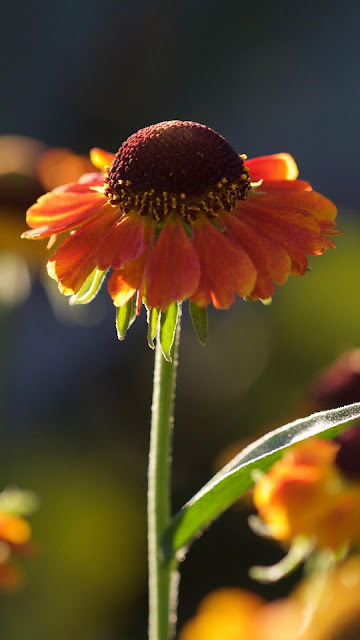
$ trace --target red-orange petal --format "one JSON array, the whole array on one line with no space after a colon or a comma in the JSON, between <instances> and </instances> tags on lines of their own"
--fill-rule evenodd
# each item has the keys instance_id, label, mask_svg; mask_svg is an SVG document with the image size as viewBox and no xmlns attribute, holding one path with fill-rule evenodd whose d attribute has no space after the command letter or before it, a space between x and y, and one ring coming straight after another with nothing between
<instances>
[{"instance_id":1,"label":"red-orange petal","mask_svg":"<svg viewBox=\"0 0 360 640\"><path fill-rule=\"evenodd\" d=\"M234 292L243 297L249 296L253 288L256 280L256 270L251 260L245 251L224 233L217 229L208 219L197 222L193 227L193 242L200 261L201 275L199 285L195 293L191 296L191 300L200 306L206 306L212 300L215 307L221 309L227 309L234 303Z\"/></svg>"},{"instance_id":2,"label":"red-orange petal","mask_svg":"<svg viewBox=\"0 0 360 640\"><path fill-rule=\"evenodd\" d=\"M68 192L75 193L93 193L94 189L91 188L96 186L96 191L98 191L99 186L103 187L104 183L104 179L102 175L96 172L89 174L83 174L79 180L80 181L65 184L54 188L50 193Z\"/></svg>"},{"instance_id":3,"label":"red-orange petal","mask_svg":"<svg viewBox=\"0 0 360 640\"><path fill-rule=\"evenodd\" d=\"M107 202L106 197L102 194L95 191L86 191L82 193L78 191L71 192L54 190L40 197L38 201L33 206L28 209L26 219L27 223L33 230L24 232L23 237L30 238L42 238L68 230L72 230L81 224L83 224L96 215L99 211Z\"/></svg>"},{"instance_id":4,"label":"red-orange petal","mask_svg":"<svg viewBox=\"0 0 360 640\"><path fill-rule=\"evenodd\" d=\"M194 248L184 229L181 219L173 217L168 219L161 232L151 253L147 272L146 297L148 306L166 310L172 302L184 300L192 295L198 286L200 275L200 268L199 261Z\"/></svg>"},{"instance_id":5,"label":"red-orange petal","mask_svg":"<svg viewBox=\"0 0 360 640\"><path fill-rule=\"evenodd\" d=\"M75 293L79 290L86 279L97 265L97 254L96 249L99 238L108 230L109 226L113 225L118 215L117 210L112 210L112 215L103 216L99 216L94 220L92 220L73 234L69 236L51 258L47 265L49 275L59 283L59 288L64 295L71 295Z\"/></svg>"},{"instance_id":6,"label":"red-orange petal","mask_svg":"<svg viewBox=\"0 0 360 640\"><path fill-rule=\"evenodd\" d=\"M101 239L97 248L97 255L98 265L101 270L106 270L111 266L115 269L121 269L125 262L132 261L138 258L144 252L146 245L146 222L145 217L134 214L121 217L109 230Z\"/></svg>"},{"instance_id":7,"label":"red-orange petal","mask_svg":"<svg viewBox=\"0 0 360 640\"><path fill-rule=\"evenodd\" d=\"M257 271L257 276L255 286L251 293L251 297L257 297L261 299L266 299L272 296L275 288L273 282L280 284L284 284L287 280L291 270L291 260L285 249L271 238L266 235L259 229L247 224L232 214L224 214L222 217L222 222L233 239L244 249L251 259Z\"/></svg>"},{"instance_id":8,"label":"red-orange petal","mask_svg":"<svg viewBox=\"0 0 360 640\"><path fill-rule=\"evenodd\" d=\"M312 187L310 183L306 181L300 180L287 180L264 180L255 190L249 193L253 193L257 191L261 192L272 193L278 193L279 195L285 191L291 191L292 193L295 191L312 191Z\"/></svg>"},{"instance_id":9,"label":"red-orange petal","mask_svg":"<svg viewBox=\"0 0 360 640\"><path fill-rule=\"evenodd\" d=\"M293 275L304 275L307 267L307 260L306 255L321 255L329 245L329 239L321 235L321 229L315 217L306 211L287 206L271 207L263 204L261 199L256 205L252 199L238 204L234 212L243 221L261 231L267 236L282 246L291 258Z\"/></svg>"},{"instance_id":10,"label":"red-orange petal","mask_svg":"<svg viewBox=\"0 0 360 640\"><path fill-rule=\"evenodd\" d=\"M115 154L106 151L100 148L93 148L90 152L90 159L92 163L95 167L101 171L104 171L105 167L111 165L114 160Z\"/></svg>"},{"instance_id":11,"label":"red-orange petal","mask_svg":"<svg viewBox=\"0 0 360 640\"><path fill-rule=\"evenodd\" d=\"M271 206L290 206L307 211L313 215L317 220L321 227L332 229L337 213L337 209L335 205L332 201L320 194L314 191L304 191L301 190L292 192L269 192L257 197L261 199L261 203L267 204ZM255 194L251 199L256 202Z\"/></svg>"},{"instance_id":12,"label":"red-orange petal","mask_svg":"<svg viewBox=\"0 0 360 640\"><path fill-rule=\"evenodd\" d=\"M245 161L245 166L249 169L251 182L256 182L260 180L295 180L298 175L298 171L296 163L292 156L286 153L272 154L274 155L263 156L251 159Z\"/></svg>"},{"instance_id":13,"label":"red-orange petal","mask_svg":"<svg viewBox=\"0 0 360 640\"><path fill-rule=\"evenodd\" d=\"M146 260L146 253L143 253L138 259L131 262L127 262L121 270L115 270L111 275L108 282L108 290L115 306L119 307L125 304L134 294L137 289L140 289L142 284Z\"/></svg>"}]
</instances>

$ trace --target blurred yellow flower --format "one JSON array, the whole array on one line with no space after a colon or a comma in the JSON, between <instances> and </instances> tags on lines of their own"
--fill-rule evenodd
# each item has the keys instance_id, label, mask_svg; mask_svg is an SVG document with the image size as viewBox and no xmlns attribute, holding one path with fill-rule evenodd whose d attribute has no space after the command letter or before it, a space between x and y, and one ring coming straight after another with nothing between
<instances>
[{"instance_id":1,"label":"blurred yellow flower","mask_svg":"<svg viewBox=\"0 0 360 640\"><path fill-rule=\"evenodd\" d=\"M358 640L360 636L360 556L358 555L347 560L333 572L329 574L317 573L305 580L292 595L293 600L302 612L303 622L302 632L296 636L297 640Z\"/></svg>"}]
</instances>

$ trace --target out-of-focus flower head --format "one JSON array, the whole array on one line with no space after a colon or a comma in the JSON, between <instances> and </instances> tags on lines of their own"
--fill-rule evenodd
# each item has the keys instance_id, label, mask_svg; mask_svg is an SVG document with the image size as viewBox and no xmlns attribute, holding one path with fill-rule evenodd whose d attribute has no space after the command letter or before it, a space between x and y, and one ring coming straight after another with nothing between
<instances>
[{"instance_id":1,"label":"out-of-focus flower head","mask_svg":"<svg viewBox=\"0 0 360 640\"><path fill-rule=\"evenodd\" d=\"M328 367L317 376L310 386L307 393L307 397L315 410L324 410L334 408L355 402L360 401L360 349L353 349L343 353Z\"/></svg>"},{"instance_id":2,"label":"out-of-focus flower head","mask_svg":"<svg viewBox=\"0 0 360 640\"><path fill-rule=\"evenodd\" d=\"M252 592L236 588L223 588L208 594L201 603L195 616L187 622L180 632L178 640L289 640L295 637L295 633L300 625L298 610L290 600L284 600L268 603Z\"/></svg>"},{"instance_id":3,"label":"out-of-focus flower head","mask_svg":"<svg viewBox=\"0 0 360 640\"><path fill-rule=\"evenodd\" d=\"M0 589L4 591L12 591L21 587L24 582L25 577L22 569L18 562L19 558L25 558L33 553L33 543L31 539L31 527L25 516L31 514L37 507L37 499L33 492L20 490L15 488L7 488L0 495Z\"/></svg>"},{"instance_id":4,"label":"out-of-focus flower head","mask_svg":"<svg viewBox=\"0 0 360 640\"><path fill-rule=\"evenodd\" d=\"M246 298L268 300L274 292L274 283L284 284L290 275L303 276L307 268L307 255L318 255L335 246L329 235L334 235L336 208L328 199L313 191L309 183L297 180L298 172L294 159L284 153L248 160L244 154L238 155L224 138L208 127L192 122L174 120L144 128L126 140L115 155L98 149L91 151L92 162L103 174L90 173L43 196L27 211L27 222L31 229L22 235L28 239L49 238L51 244L59 233L70 233L48 263L48 274L57 281L61 293L74 297L85 287L96 289L102 282L102 276L111 266L113 271L108 283L108 289L116 307L121 307L133 301L138 314L143 300L148 307L166 311L172 303L188 299L198 307L205 307L212 301L215 307L225 310L233 304L236 295Z\"/></svg>"},{"instance_id":5,"label":"out-of-focus flower head","mask_svg":"<svg viewBox=\"0 0 360 640\"><path fill-rule=\"evenodd\" d=\"M179 640L340 640L357 640L360 636L360 556L352 556L333 570L315 572L300 583L288 598L268 603L253 593L235 588L223 588L208 594L201 603L195 616L188 621L180 631Z\"/></svg>"},{"instance_id":6,"label":"out-of-focus flower head","mask_svg":"<svg viewBox=\"0 0 360 640\"><path fill-rule=\"evenodd\" d=\"M309 387L307 394L307 398L313 410L321 410L330 409L360 401L360 349L357 348L344 352L328 367L318 375ZM339 445L336 461L337 465L345 475L360 479L360 429L358 424L339 435L336 439Z\"/></svg>"},{"instance_id":7,"label":"out-of-focus flower head","mask_svg":"<svg viewBox=\"0 0 360 640\"><path fill-rule=\"evenodd\" d=\"M15 135L0 136L0 212L1 222L0 245L0 305L11 306L22 303L30 291L32 274L43 268L46 252L46 247L36 243L22 243L20 238L23 227L24 211L46 190L53 188L66 181L76 180L92 167L88 158L65 149L48 149L46 145L32 138Z\"/></svg>"},{"instance_id":8,"label":"out-of-focus flower head","mask_svg":"<svg viewBox=\"0 0 360 640\"><path fill-rule=\"evenodd\" d=\"M293 447L256 483L254 491L254 503L271 536L279 541L291 542L299 535L313 540L318 547L325 547L335 550L346 544L360 542L360 482L349 480L336 464L336 458L340 445L334 442L317 439L311 439Z\"/></svg>"}]
</instances>

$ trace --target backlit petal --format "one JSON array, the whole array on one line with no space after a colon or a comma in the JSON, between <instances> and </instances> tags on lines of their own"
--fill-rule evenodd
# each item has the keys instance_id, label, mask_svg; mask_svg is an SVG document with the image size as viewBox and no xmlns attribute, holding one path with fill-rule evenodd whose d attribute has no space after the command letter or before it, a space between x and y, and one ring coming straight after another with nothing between
<instances>
[{"instance_id":1,"label":"backlit petal","mask_svg":"<svg viewBox=\"0 0 360 640\"><path fill-rule=\"evenodd\" d=\"M104 182L104 178L102 174L97 172L93 172L91 173L87 173L82 175L79 179L78 183L81 184L85 184L89 186L89 187L94 186L103 186Z\"/></svg>"},{"instance_id":2,"label":"backlit petal","mask_svg":"<svg viewBox=\"0 0 360 640\"><path fill-rule=\"evenodd\" d=\"M234 291L241 297L249 296L254 286L256 278L256 271L252 262L246 252L225 234L220 231L208 220L203 220L193 226L193 242L200 261L201 275L198 289L191 297L192 301L201 306L206 306L212 300L215 307L225 309L231 306L234 301Z\"/></svg>"},{"instance_id":3,"label":"backlit petal","mask_svg":"<svg viewBox=\"0 0 360 640\"><path fill-rule=\"evenodd\" d=\"M332 230L337 213L337 208L329 199L314 191L300 191L272 192L270 191L261 197L261 203L266 205L277 206L290 206L307 211L313 215L317 220L322 228ZM256 201L256 196L252 196L251 200Z\"/></svg>"},{"instance_id":4,"label":"backlit petal","mask_svg":"<svg viewBox=\"0 0 360 640\"><path fill-rule=\"evenodd\" d=\"M48 262L47 266L48 272L51 277L59 282L59 289L66 295L72 295L78 291L88 276L97 266L97 254L96 249L99 239L116 220L118 213L113 210L112 214L105 217L99 216L68 237Z\"/></svg>"},{"instance_id":5,"label":"backlit petal","mask_svg":"<svg viewBox=\"0 0 360 640\"><path fill-rule=\"evenodd\" d=\"M287 180L264 180L259 187L254 190L254 192L278 193L279 195L285 191L289 191L293 193L296 191L312 191L312 187L310 183L306 181L300 180ZM249 194L253 193L253 190Z\"/></svg>"},{"instance_id":6,"label":"backlit petal","mask_svg":"<svg viewBox=\"0 0 360 640\"><path fill-rule=\"evenodd\" d=\"M114 159L115 154L106 151L100 148L93 148L90 152L90 159L92 163L95 167L101 171L105 170L105 167L111 165Z\"/></svg>"},{"instance_id":7,"label":"backlit petal","mask_svg":"<svg viewBox=\"0 0 360 640\"><path fill-rule=\"evenodd\" d=\"M144 271L146 260L146 253L143 253L138 259L131 262L127 262L121 270L115 270L109 279L108 284L108 290L115 306L119 307L126 303L134 294L137 289L140 289L143 281Z\"/></svg>"},{"instance_id":8,"label":"backlit petal","mask_svg":"<svg viewBox=\"0 0 360 640\"><path fill-rule=\"evenodd\" d=\"M221 220L231 236L247 253L251 259L257 271L257 276L255 286L251 293L251 297L257 297L261 299L265 299L271 297L275 288L273 283L282 284L286 282L291 270L291 260L283 247L265 234L259 229L245 223L237 217L227 213Z\"/></svg>"},{"instance_id":9,"label":"backlit petal","mask_svg":"<svg viewBox=\"0 0 360 640\"><path fill-rule=\"evenodd\" d=\"M77 187L77 191L72 192L54 190L40 197L34 205L28 209L26 218L27 224L34 230L23 233L23 237L30 238L43 238L62 231L71 230L84 223L96 215L103 206L107 203L106 197L102 194L95 191L88 191L82 192Z\"/></svg>"},{"instance_id":10,"label":"backlit petal","mask_svg":"<svg viewBox=\"0 0 360 640\"><path fill-rule=\"evenodd\" d=\"M101 270L106 270L111 266L115 269L121 269L125 262L134 260L142 254L146 246L146 230L147 222L145 218L136 214L121 217L100 240L97 251L98 261L98 265Z\"/></svg>"},{"instance_id":11,"label":"backlit petal","mask_svg":"<svg viewBox=\"0 0 360 640\"><path fill-rule=\"evenodd\" d=\"M296 163L292 156L286 153L272 154L274 155L263 156L251 159L245 161L245 166L249 169L251 182L256 182L260 180L295 180L298 175L298 171Z\"/></svg>"},{"instance_id":12,"label":"backlit petal","mask_svg":"<svg viewBox=\"0 0 360 640\"><path fill-rule=\"evenodd\" d=\"M182 300L191 296L198 286L200 275L200 268L199 261L194 248L184 229L180 218L168 219L158 238L150 257L147 276L146 295L148 306L166 310L172 302Z\"/></svg>"},{"instance_id":13,"label":"backlit petal","mask_svg":"<svg viewBox=\"0 0 360 640\"><path fill-rule=\"evenodd\" d=\"M321 229L315 217L306 211L287 206L272 207L262 204L260 197L258 205L249 200L238 204L234 212L240 219L260 231L283 247L290 257L292 262L291 272L295 275L303 275L307 267L307 260L306 255L321 255L329 246L328 239L321 235Z\"/></svg>"}]
</instances>

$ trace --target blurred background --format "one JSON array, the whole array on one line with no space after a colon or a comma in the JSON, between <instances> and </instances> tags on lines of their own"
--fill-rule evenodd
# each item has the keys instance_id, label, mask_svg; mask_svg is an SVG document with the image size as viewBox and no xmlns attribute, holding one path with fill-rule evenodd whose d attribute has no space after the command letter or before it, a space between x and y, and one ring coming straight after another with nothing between
<instances>
[{"instance_id":1,"label":"blurred background","mask_svg":"<svg viewBox=\"0 0 360 640\"><path fill-rule=\"evenodd\" d=\"M210 312L209 345L204 349L196 342L186 310L182 334L174 448L174 509L178 509L248 438L312 411L308 389L316 375L343 351L360 345L359 163L357 146L360 87L358 74L360 5L355 2L290 1L245 3L241 0L173 0L80 0L69 2L13 0L2 8L0 51L1 102L0 107L0 326L1 488L11 484L36 491L41 505L32 518L35 552L25 561L26 584L16 593L0 593L0 633L2 640L138 640L146 637L146 540L145 503L153 356L146 343L146 325L144 315L134 324L124 342L117 342L114 309L105 289L89 307L71 308L45 274L46 250L43 244L18 240L25 227L25 210L42 193L87 171L87 150L96 145L115 152L124 139L140 128L167 119L187 119L207 124L225 136L237 151L253 157L287 150L296 157L302 177L340 206L339 227L344 231L336 250L311 261L313 271L277 290L271 307L238 301L229 312ZM248 504L228 511L192 548L182 568L180 624L192 614L202 596L217 585L252 586L246 572L251 564L276 562L282 550L258 540L247 526ZM260 592L270 599L289 589L289 579L275 588L261 587Z\"/></svg>"}]
</instances>

